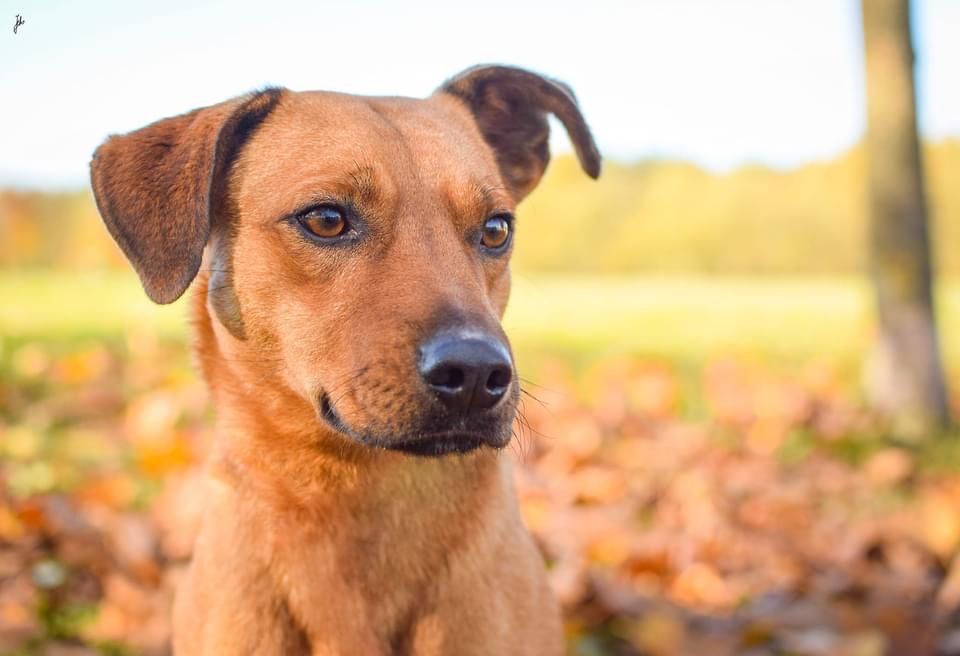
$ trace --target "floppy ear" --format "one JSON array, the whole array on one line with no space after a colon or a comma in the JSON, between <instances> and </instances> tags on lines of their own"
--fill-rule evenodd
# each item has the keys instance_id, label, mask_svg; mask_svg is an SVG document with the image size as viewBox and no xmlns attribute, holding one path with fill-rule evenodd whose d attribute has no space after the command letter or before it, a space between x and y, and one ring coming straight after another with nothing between
<instances>
[{"instance_id":1,"label":"floppy ear","mask_svg":"<svg viewBox=\"0 0 960 656\"><path fill-rule=\"evenodd\" d=\"M91 165L92 186L98 208L107 228L135 269L148 296L157 303L170 303L181 296L198 272L215 213L224 190L228 168L246 139L279 101L283 89L268 89L261 92L159 121L126 135L112 136L96 150Z\"/></svg>"},{"instance_id":2,"label":"floppy ear","mask_svg":"<svg viewBox=\"0 0 960 656\"><path fill-rule=\"evenodd\" d=\"M548 142L549 130L547 115L552 113L560 120L569 134L582 168L592 179L600 176L601 158L572 90L563 83L517 68L502 66L479 66L464 71L445 83L438 91L453 95L464 101L473 114L486 141L493 150L504 181L518 201L527 195L537 184L550 158Z\"/></svg>"}]
</instances>

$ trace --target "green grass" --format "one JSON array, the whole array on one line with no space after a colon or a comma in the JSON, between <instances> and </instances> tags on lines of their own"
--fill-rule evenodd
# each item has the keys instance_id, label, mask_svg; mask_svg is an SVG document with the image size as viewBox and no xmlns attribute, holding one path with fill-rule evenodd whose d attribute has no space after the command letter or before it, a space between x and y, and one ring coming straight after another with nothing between
<instances>
[{"instance_id":1,"label":"green grass","mask_svg":"<svg viewBox=\"0 0 960 656\"><path fill-rule=\"evenodd\" d=\"M664 359L684 366L697 367L710 358L725 355L760 358L775 366L788 366L808 360L828 361L854 373L869 348L874 334L874 306L867 282L851 278L786 278L658 277L624 278L532 277L517 275L505 324L521 358L539 359L545 353L561 353L577 359L610 356L626 353ZM941 285L938 304L945 361L952 370L960 369L960 284L954 282Z\"/></svg>"},{"instance_id":2,"label":"green grass","mask_svg":"<svg viewBox=\"0 0 960 656\"><path fill-rule=\"evenodd\" d=\"M515 274L513 296L504 322L521 360L535 360L552 353L577 360L629 353L691 364L722 354L748 355L785 363L817 358L843 363L857 363L871 341L873 308L868 286L861 280L840 278L759 278L655 277L631 278L547 277ZM82 273L0 271L0 336L10 340L74 341L80 339L121 338L130 331L148 327L167 339L186 336L188 308L185 298L169 306L156 306L146 298L133 275L121 272ZM945 357L952 370L960 364L960 283L943 284L938 300Z\"/></svg>"},{"instance_id":3,"label":"green grass","mask_svg":"<svg viewBox=\"0 0 960 656\"><path fill-rule=\"evenodd\" d=\"M600 354L630 352L677 360L700 359L723 352L778 357L846 357L858 351L871 330L866 288L850 280L730 279L702 278L530 278L517 275L507 325L513 339L520 344L545 343L571 351Z\"/></svg>"},{"instance_id":4,"label":"green grass","mask_svg":"<svg viewBox=\"0 0 960 656\"><path fill-rule=\"evenodd\" d=\"M67 273L59 271L8 271L0 271L0 336L17 339L51 339L74 340L87 337L119 337L136 328L150 328L165 337L178 337L186 334L187 305L186 298L168 306L157 306L148 300L134 275L118 272Z\"/></svg>"}]
</instances>

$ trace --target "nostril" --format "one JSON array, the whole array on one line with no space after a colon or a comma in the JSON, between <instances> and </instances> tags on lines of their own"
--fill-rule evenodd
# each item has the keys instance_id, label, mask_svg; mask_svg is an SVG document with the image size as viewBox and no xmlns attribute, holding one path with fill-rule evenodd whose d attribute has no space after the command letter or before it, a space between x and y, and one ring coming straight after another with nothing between
<instances>
[{"instance_id":1,"label":"nostril","mask_svg":"<svg viewBox=\"0 0 960 656\"><path fill-rule=\"evenodd\" d=\"M465 379L465 375L463 369L455 365L446 365L434 368L427 377L427 383L433 387L449 391L457 391L463 387Z\"/></svg>"},{"instance_id":2,"label":"nostril","mask_svg":"<svg viewBox=\"0 0 960 656\"><path fill-rule=\"evenodd\" d=\"M486 390L492 394L503 394L506 390L510 383L512 378L512 373L510 367L497 367L489 375L486 382Z\"/></svg>"}]
</instances>

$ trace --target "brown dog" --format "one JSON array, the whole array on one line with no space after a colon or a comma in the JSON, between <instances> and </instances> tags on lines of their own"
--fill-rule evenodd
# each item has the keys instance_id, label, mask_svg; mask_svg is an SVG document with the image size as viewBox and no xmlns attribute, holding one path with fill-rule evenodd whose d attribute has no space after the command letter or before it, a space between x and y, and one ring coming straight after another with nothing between
<instances>
[{"instance_id":1,"label":"brown dog","mask_svg":"<svg viewBox=\"0 0 960 656\"><path fill-rule=\"evenodd\" d=\"M538 182L548 161L548 113L566 126L584 170L596 178L601 158L568 87L520 69L494 66L471 69L449 81L428 99L376 98L271 89L164 120L102 144L91 163L93 189L104 221L138 273L150 299L169 304L194 281L196 352L218 410L217 439L210 465L210 496L189 572L176 600L174 641L177 654L456 655L555 655L563 651L561 624L539 553L521 523L505 455L519 391L510 350L499 323L507 302L514 207Z\"/></svg>"}]
</instances>

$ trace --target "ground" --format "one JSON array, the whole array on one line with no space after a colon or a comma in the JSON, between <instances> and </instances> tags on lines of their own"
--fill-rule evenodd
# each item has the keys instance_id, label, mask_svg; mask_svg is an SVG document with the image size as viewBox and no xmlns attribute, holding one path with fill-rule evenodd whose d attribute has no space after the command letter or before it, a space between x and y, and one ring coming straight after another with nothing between
<instances>
[{"instance_id":1,"label":"ground","mask_svg":"<svg viewBox=\"0 0 960 656\"><path fill-rule=\"evenodd\" d=\"M933 436L921 442L903 442L862 405L858 367L871 338L871 308L866 287L843 279L612 279L517 277L506 324L517 352L526 393L511 452L524 516L542 548L555 590L564 604L571 653L583 656L610 654L818 654L843 656L960 654L960 449L956 435ZM189 555L198 504L196 470L210 439L211 409L186 353L186 305L153 307L127 274L0 273L0 646L0 654L164 654L168 648L167 608L177 577ZM960 286L948 285L940 298L945 350L955 390L960 388Z\"/></svg>"}]
</instances>

